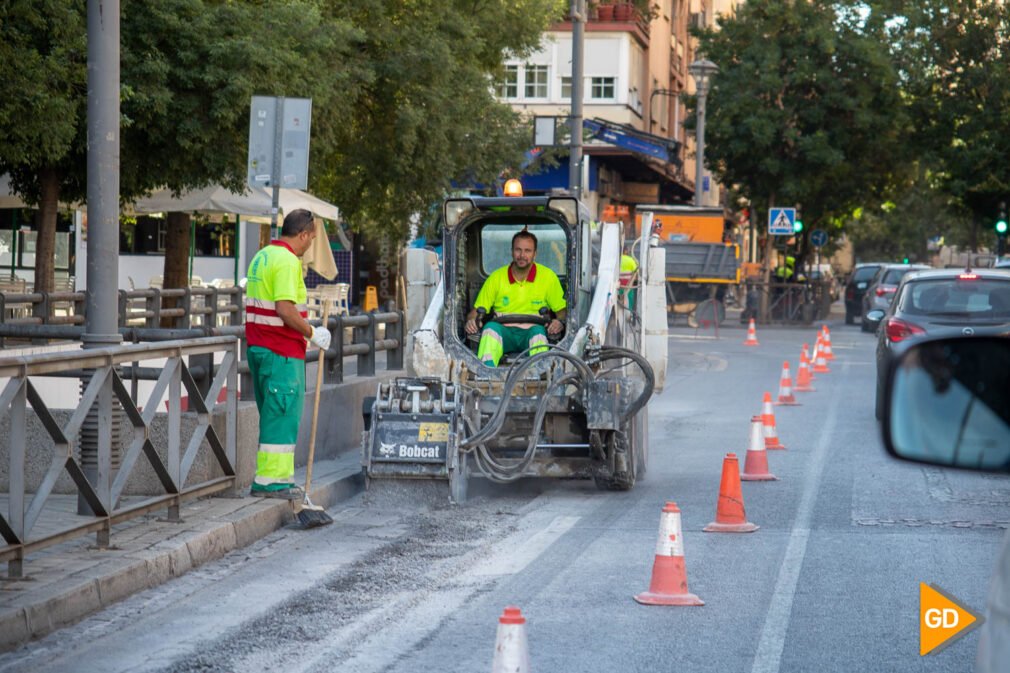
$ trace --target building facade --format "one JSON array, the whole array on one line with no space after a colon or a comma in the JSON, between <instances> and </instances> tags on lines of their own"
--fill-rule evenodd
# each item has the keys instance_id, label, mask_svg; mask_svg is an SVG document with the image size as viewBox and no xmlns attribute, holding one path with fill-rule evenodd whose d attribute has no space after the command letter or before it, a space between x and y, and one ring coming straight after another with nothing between
<instances>
[{"instance_id":1,"label":"building facade","mask_svg":"<svg viewBox=\"0 0 1010 673\"><path fill-rule=\"evenodd\" d=\"M693 202L696 193L694 135L686 133L683 124L687 112L681 96L694 94L695 86L687 67L698 57L690 28L712 25L718 11L731 11L735 3L728 0L657 0L655 15L650 21L640 15L629 2L591 2L584 43L583 119L602 122L617 133L628 131L644 141L666 146L670 151L666 160L608 142L586 131L582 180L584 201L599 214L606 205ZM504 79L497 90L500 98L528 116L556 116L561 125L570 114L572 46L572 23L560 22L545 34L540 50L526 58L506 61ZM568 165L563 165L523 178L524 188L531 193L568 188ZM717 205L721 202L720 188L710 179L704 179L702 204Z\"/></svg>"}]
</instances>

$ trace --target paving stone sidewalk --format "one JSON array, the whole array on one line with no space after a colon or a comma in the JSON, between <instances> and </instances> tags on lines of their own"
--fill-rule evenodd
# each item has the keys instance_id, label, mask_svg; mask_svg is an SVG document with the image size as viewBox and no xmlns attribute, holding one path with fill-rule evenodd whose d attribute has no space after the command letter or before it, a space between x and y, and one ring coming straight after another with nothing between
<instances>
[{"instance_id":1,"label":"paving stone sidewalk","mask_svg":"<svg viewBox=\"0 0 1010 673\"><path fill-rule=\"evenodd\" d=\"M290 502L252 497L245 492L241 496L209 497L184 503L180 510L182 522L163 521L164 512L157 512L112 527L110 548L97 549L93 533L31 554L24 561L25 580L0 579L0 651L7 651L80 619L134 593L158 585L258 539L295 520ZM334 460L316 462L313 472L313 487L310 496L314 504L328 507L359 492L363 488L359 453L350 451ZM51 496L45 511L47 527L64 528L78 522L76 496ZM6 494L0 494L0 507L6 507ZM297 481L304 481L304 467L296 475Z\"/></svg>"}]
</instances>

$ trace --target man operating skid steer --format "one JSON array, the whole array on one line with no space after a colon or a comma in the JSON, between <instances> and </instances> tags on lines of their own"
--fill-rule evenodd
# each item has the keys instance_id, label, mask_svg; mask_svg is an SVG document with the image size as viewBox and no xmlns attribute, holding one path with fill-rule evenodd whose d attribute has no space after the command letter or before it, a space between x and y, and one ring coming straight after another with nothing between
<instances>
[{"instance_id":1,"label":"man operating skid steer","mask_svg":"<svg viewBox=\"0 0 1010 673\"><path fill-rule=\"evenodd\" d=\"M478 359L487 366L496 367L506 352L519 352L531 347L531 355L547 350L547 334L556 335L563 331L566 306L563 290L557 276L551 269L535 263L537 240L534 234L524 229L512 237L512 263L496 270L489 275L478 295L465 323L465 329L468 334L476 334L478 330L476 321L478 310L482 308L489 313L537 316L542 308L547 307L557 315L546 326L530 323L512 323L505 325L492 320L484 325L478 348Z\"/></svg>"}]
</instances>

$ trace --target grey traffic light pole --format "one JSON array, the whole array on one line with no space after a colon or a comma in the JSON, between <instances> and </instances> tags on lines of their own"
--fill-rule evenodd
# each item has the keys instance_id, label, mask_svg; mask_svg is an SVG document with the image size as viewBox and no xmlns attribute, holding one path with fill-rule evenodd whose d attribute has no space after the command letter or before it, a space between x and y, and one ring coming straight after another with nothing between
<instances>
[{"instance_id":1,"label":"grey traffic light pole","mask_svg":"<svg viewBox=\"0 0 1010 673\"><path fill-rule=\"evenodd\" d=\"M583 153L582 138L583 116L583 87L584 65L583 57L584 45L584 29L586 4L585 0L571 0L572 34L572 55L570 141L569 182L570 190L576 198L581 198L581 165Z\"/></svg>"},{"instance_id":2,"label":"grey traffic light pole","mask_svg":"<svg viewBox=\"0 0 1010 673\"><path fill-rule=\"evenodd\" d=\"M98 348L121 343L118 330L119 193L120 187L120 0L87 0L87 71L88 83L87 106L87 245L85 317L85 329L82 339L83 348ZM80 446L82 467L85 475L99 493L107 493L113 467L112 460L113 422L121 413L113 400L111 382L107 382L82 425ZM91 514L92 510L83 497L78 498L78 513ZM108 531L99 533L99 545L107 544ZM82 390L91 380L90 375L81 378Z\"/></svg>"}]
</instances>

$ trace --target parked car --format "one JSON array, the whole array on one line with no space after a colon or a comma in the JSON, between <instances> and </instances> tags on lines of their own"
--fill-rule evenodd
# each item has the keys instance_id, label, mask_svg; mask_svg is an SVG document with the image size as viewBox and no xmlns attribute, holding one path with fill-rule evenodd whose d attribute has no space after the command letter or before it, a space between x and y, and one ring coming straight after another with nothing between
<instances>
[{"instance_id":1,"label":"parked car","mask_svg":"<svg viewBox=\"0 0 1010 673\"><path fill-rule=\"evenodd\" d=\"M1010 269L1010 257L1009 257L998 260L994 263L994 268Z\"/></svg>"},{"instance_id":2,"label":"parked car","mask_svg":"<svg viewBox=\"0 0 1010 673\"><path fill-rule=\"evenodd\" d=\"M865 332L875 331L878 323L867 316L871 311L880 310L886 311L890 305L899 284L904 275L913 270L928 269L928 265L892 264L884 264L877 270L866 289L862 298L861 323L861 329Z\"/></svg>"},{"instance_id":3,"label":"parked car","mask_svg":"<svg viewBox=\"0 0 1010 673\"><path fill-rule=\"evenodd\" d=\"M886 371L884 396L883 439L887 451L896 457L921 463L980 471L1010 472L1010 369L1010 337L961 337L915 341L900 343ZM1010 536L1007 532L990 583L984 620L981 624L975 668L976 673L994 673L1006 671L1010 656Z\"/></svg>"},{"instance_id":4,"label":"parked car","mask_svg":"<svg viewBox=\"0 0 1010 673\"><path fill-rule=\"evenodd\" d=\"M845 286L844 294L845 300L845 324L854 324L857 315L861 315L862 305L862 299L870 282L878 269L884 264L881 263L862 263L856 265L850 274Z\"/></svg>"},{"instance_id":5,"label":"parked car","mask_svg":"<svg viewBox=\"0 0 1010 673\"><path fill-rule=\"evenodd\" d=\"M996 269L938 269L908 273L903 279L888 310L880 314L880 326L876 351L877 375L876 415L879 420L883 414L885 373L895 345L913 336L992 335L1004 335L1010 332L1010 272Z\"/></svg>"}]
</instances>

